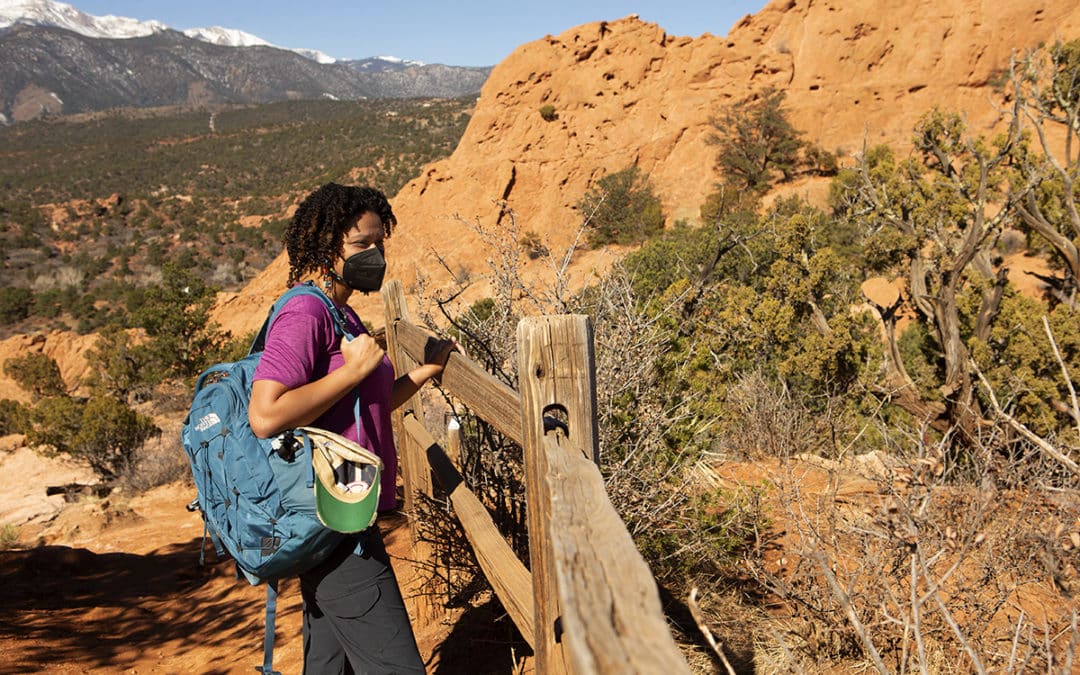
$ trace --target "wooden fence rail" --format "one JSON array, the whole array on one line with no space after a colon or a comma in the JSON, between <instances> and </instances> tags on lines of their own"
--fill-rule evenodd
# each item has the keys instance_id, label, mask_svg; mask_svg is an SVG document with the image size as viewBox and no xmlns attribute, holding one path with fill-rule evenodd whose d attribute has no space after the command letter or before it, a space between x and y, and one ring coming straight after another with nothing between
<instances>
[{"instance_id":1,"label":"wooden fence rail","mask_svg":"<svg viewBox=\"0 0 1080 675\"><path fill-rule=\"evenodd\" d=\"M529 572L494 524L489 513L473 492L465 485L461 475L445 453L411 411L404 420L406 430L424 446L429 463L443 489L448 493L451 504L473 549L482 570L525 640L535 648L533 624L534 605L532 580Z\"/></svg>"},{"instance_id":2,"label":"wooden fence rail","mask_svg":"<svg viewBox=\"0 0 1080 675\"><path fill-rule=\"evenodd\" d=\"M597 464L598 455L592 329L587 316L528 317L518 325L519 393L500 382L462 354L452 354L442 377L442 386L474 414L523 447L530 556L529 569L517 558L480 500L468 489L453 462L423 426L423 406L418 395L396 411L394 419L405 488L405 509L412 514L417 494L431 497L435 480L444 489L483 570L511 619L533 648L537 673L689 673L689 667L675 644L663 614L655 581L608 497ZM383 288L388 350L399 373L422 362L434 336L410 322L401 282L390 281ZM413 557L419 569L432 568L432 547L421 541L413 524ZM435 619L435 608L426 600L418 609L417 623L424 624Z\"/></svg>"}]
</instances>

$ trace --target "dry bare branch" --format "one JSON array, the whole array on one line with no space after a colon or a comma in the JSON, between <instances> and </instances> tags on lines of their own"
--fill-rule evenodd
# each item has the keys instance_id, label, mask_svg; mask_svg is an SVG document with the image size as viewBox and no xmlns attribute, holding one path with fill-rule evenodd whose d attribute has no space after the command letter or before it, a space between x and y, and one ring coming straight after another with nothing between
<instances>
[{"instance_id":1,"label":"dry bare branch","mask_svg":"<svg viewBox=\"0 0 1080 675\"><path fill-rule=\"evenodd\" d=\"M882 675L886 675L890 672L886 667L868 631L860 620L852 602L849 594L842 589L825 556L820 549L816 549L811 556L825 579L835 598L840 604L848 620L863 644L865 652Z\"/></svg>"},{"instance_id":2,"label":"dry bare branch","mask_svg":"<svg viewBox=\"0 0 1080 675\"><path fill-rule=\"evenodd\" d=\"M693 618L699 629L706 640L725 668L729 675L735 675L735 671L723 651L723 646L719 644L708 627L697 602L698 589L695 585L692 589L687 599L687 602Z\"/></svg>"},{"instance_id":3,"label":"dry bare branch","mask_svg":"<svg viewBox=\"0 0 1080 675\"><path fill-rule=\"evenodd\" d=\"M1078 441L1080 441L1080 405L1078 405L1077 396L1072 380L1054 337L1047 317L1044 315L1042 319L1043 324L1054 354L1062 371L1063 378L1069 391L1072 405L1072 416L1077 425Z\"/></svg>"},{"instance_id":4,"label":"dry bare branch","mask_svg":"<svg viewBox=\"0 0 1080 675\"><path fill-rule=\"evenodd\" d=\"M1080 477L1080 466L1074 461L1040 436L1034 433L1002 408L998 402L992 387L976 364L972 359L970 364L983 386L990 400L993 412L1011 427L1036 446L1040 451L1058 462L1076 476Z\"/></svg>"}]
</instances>

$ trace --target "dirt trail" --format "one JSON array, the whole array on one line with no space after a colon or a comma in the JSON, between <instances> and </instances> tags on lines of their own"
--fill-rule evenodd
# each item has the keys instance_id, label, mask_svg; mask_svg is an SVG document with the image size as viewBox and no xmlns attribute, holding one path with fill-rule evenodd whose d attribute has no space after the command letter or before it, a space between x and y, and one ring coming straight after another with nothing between
<instances>
[{"instance_id":1,"label":"dirt trail","mask_svg":"<svg viewBox=\"0 0 1080 675\"><path fill-rule=\"evenodd\" d=\"M0 587L7 589L0 599L0 662L6 672L176 672L224 673L250 669L259 662L259 637L262 632L264 590L236 581L230 562L199 566L202 526L198 515L183 508L189 496L182 485L160 487L123 505L107 500L69 506L41 531L45 546L0 553ZM275 663L283 673L300 671L299 596L294 582L284 586L280 605Z\"/></svg>"},{"instance_id":2,"label":"dirt trail","mask_svg":"<svg viewBox=\"0 0 1080 675\"><path fill-rule=\"evenodd\" d=\"M98 673L249 673L261 663L265 589L236 579L232 562L217 562L209 544L205 567L198 563L203 530L199 516L184 509L195 490L180 481L131 498L115 494L103 500L89 499L60 508L53 504L37 518L21 524L20 540L42 545L0 552L0 673L75 672ZM473 609L417 637L430 673L511 673L513 661L508 645L490 638L498 617ZM302 671L301 602L296 580L283 583L278 609L274 666L285 675ZM50 464L39 459L33 465L11 450L0 455L0 472L19 466L23 485L37 485L43 493ZM396 559L408 555L409 541L406 520L400 515L381 521L388 550ZM0 512L13 513L20 497L9 492L0 497ZM394 560L400 581L408 583L409 565L403 560ZM485 649L475 649L482 638Z\"/></svg>"}]
</instances>

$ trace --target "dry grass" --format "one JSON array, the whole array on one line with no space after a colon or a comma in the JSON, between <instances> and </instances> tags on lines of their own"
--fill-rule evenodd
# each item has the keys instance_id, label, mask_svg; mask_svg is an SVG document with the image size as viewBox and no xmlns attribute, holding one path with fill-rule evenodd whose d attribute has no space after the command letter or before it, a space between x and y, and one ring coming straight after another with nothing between
<instances>
[{"instance_id":1,"label":"dry grass","mask_svg":"<svg viewBox=\"0 0 1080 675\"><path fill-rule=\"evenodd\" d=\"M1022 486L1003 486L1015 472L991 455L951 460L941 446L923 447L903 465L866 477L836 462L821 461L816 482L804 469L806 458L782 459L773 480L777 490L776 519L785 529L774 545L748 561L753 577L782 602L779 612L760 627L768 638L758 647L761 660L774 662L771 671L814 670L827 663L839 668L866 668L883 672L1071 672L1080 644L1075 596L1080 587L1076 539L1080 539L1080 500L1076 485L1061 485L1054 467L1046 465Z\"/></svg>"},{"instance_id":2,"label":"dry grass","mask_svg":"<svg viewBox=\"0 0 1080 675\"><path fill-rule=\"evenodd\" d=\"M120 484L129 493L137 494L158 486L182 480L191 481L191 473L189 461L180 443L180 422L172 422L162 426L162 432L145 442L138 450L133 464L120 479Z\"/></svg>"},{"instance_id":3,"label":"dry grass","mask_svg":"<svg viewBox=\"0 0 1080 675\"><path fill-rule=\"evenodd\" d=\"M12 524L3 524L0 528L0 551L5 551L14 548L18 545L19 537L19 528Z\"/></svg>"}]
</instances>

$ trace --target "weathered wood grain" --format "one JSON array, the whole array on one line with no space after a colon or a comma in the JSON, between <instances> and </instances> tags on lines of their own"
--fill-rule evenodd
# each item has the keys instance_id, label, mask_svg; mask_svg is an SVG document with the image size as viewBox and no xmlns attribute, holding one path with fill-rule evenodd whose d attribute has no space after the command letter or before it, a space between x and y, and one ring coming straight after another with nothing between
<instances>
[{"instance_id":1,"label":"weathered wood grain","mask_svg":"<svg viewBox=\"0 0 1080 675\"><path fill-rule=\"evenodd\" d=\"M552 531L551 546L566 646L571 672L582 674L662 673L666 675L689 673L690 669L675 643L664 615L655 581L649 568L607 496L599 469L564 438L547 437L548 477Z\"/></svg>"},{"instance_id":2,"label":"weathered wood grain","mask_svg":"<svg viewBox=\"0 0 1080 675\"><path fill-rule=\"evenodd\" d=\"M519 377L522 402L522 431L527 493L529 539L535 603L536 657L538 672L551 673L568 672L568 663L562 638L565 630L562 620L552 540L563 524L552 521L545 421L554 434L562 434L570 447L582 457L595 458L596 451L595 399L591 326L586 316L559 316L555 317L533 317L522 320L518 328Z\"/></svg>"},{"instance_id":3,"label":"weathered wood grain","mask_svg":"<svg viewBox=\"0 0 1080 675\"><path fill-rule=\"evenodd\" d=\"M421 401L419 395L415 395L391 413L402 469L405 492L404 497L404 507L407 512L413 512L416 493L432 496L432 484L429 470L421 448L414 443L404 434L404 415L410 411L420 412ZM382 287L386 323L387 349L395 370L395 377L399 377L418 366L423 356L422 349L418 359L404 348L399 328L408 324L409 315L403 288L399 281L393 279Z\"/></svg>"},{"instance_id":4,"label":"weathered wood grain","mask_svg":"<svg viewBox=\"0 0 1080 675\"><path fill-rule=\"evenodd\" d=\"M406 413L413 412L419 417L423 416L422 405L419 395L414 395L390 414L399 455L404 488L404 509L407 514L415 514L416 495L423 494L429 497L433 494L433 485L430 470L423 449L405 430L404 419ZM402 348L397 333L397 327L406 323L409 317L403 287L399 281L391 280L382 287L388 352L395 369L395 377L399 377L419 365L418 360L412 357ZM410 533L413 547L411 557L413 571L412 578L417 581L413 588L407 589L412 592L416 610L414 621L418 630L438 620L439 609L430 594L424 592L420 586L425 578L426 570L431 569L434 562L433 548L418 535L416 518L409 517Z\"/></svg>"},{"instance_id":5,"label":"weathered wood grain","mask_svg":"<svg viewBox=\"0 0 1080 675\"><path fill-rule=\"evenodd\" d=\"M463 355L455 352L451 354L441 379L444 388L463 403L478 417L486 421L501 433L520 444L521 440L521 402L519 394L487 372L480 366ZM423 359L428 343L436 338L424 329L403 321L396 326L396 338L402 351L415 360Z\"/></svg>"}]
</instances>

